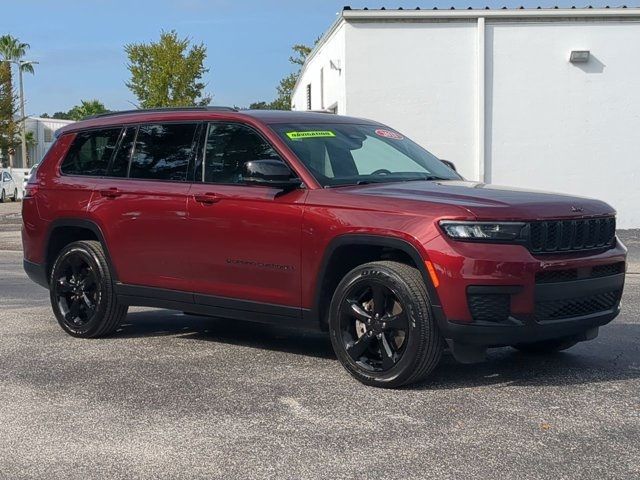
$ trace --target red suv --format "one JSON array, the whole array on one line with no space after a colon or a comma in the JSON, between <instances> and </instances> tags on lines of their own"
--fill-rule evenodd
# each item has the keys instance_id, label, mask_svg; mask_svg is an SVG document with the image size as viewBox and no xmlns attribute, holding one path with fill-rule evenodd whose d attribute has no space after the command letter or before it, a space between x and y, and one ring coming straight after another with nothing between
<instances>
[{"instance_id":1,"label":"red suv","mask_svg":"<svg viewBox=\"0 0 640 480\"><path fill-rule=\"evenodd\" d=\"M328 331L338 359L355 378L369 385L393 387L421 380L434 370L446 345L461 362L481 361L488 347L511 346L529 352L557 351L596 337L599 328L617 316L624 282L626 249L615 236L615 210L601 201L549 193L538 193L465 181L448 165L396 131L377 122L321 113L245 111L223 108L198 108L121 112L92 118L64 127L27 187L23 208L24 269L35 282L49 289L53 311L64 331L79 337L103 336L116 331L131 305L159 307L206 315Z\"/></svg>"}]
</instances>

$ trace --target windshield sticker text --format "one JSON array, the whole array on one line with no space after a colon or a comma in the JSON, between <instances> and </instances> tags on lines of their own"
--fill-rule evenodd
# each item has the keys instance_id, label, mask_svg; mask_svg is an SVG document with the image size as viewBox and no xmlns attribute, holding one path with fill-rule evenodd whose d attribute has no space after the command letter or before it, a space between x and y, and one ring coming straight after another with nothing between
<instances>
[{"instance_id":1,"label":"windshield sticker text","mask_svg":"<svg viewBox=\"0 0 640 480\"><path fill-rule=\"evenodd\" d=\"M397 140L402 140L404 137L400 134L399 133L384 129L376 129L375 132L376 135L387 138Z\"/></svg>"},{"instance_id":2,"label":"windshield sticker text","mask_svg":"<svg viewBox=\"0 0 640 480\"><path fill-rule=\"evenodd\" d=\"M291 132L286 132L287 137L292 140L296 140L312 138L325 138L336 137L335 133L331 131L295 131Z\"/></svg>"}]
</instances>

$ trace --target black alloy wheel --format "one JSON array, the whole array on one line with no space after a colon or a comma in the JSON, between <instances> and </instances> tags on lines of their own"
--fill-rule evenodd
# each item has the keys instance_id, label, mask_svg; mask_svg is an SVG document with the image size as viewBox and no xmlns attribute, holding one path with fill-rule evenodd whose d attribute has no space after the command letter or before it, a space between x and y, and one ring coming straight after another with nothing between
<instances>
[{"instance_id":1,"label":"black alloy wheel","mask_svg":"<svg viewBox=\"0 0 640 480\"><path fill-rule=\"evenodd\" d=\"M119 304L114 289L114 281L102 245L97 241L88 240L74 242L63 248L53 265L49 280L51 304L55 315L61 327L72 336L88 338L107 335L114 332L127 314L128 306Z\"/></svg>"},{"instance_id":2,"label":"black alloy wheel","mask_svg":"<svg viewBox=\"0 0 640 480\"><path fill-rule=\"evenodd\" d=\"M77 329L85 325L92 319L96 312L96 307L101 299L101 293L98 287L97 275L92 266L82 251L76 251L65 256L57 267L52 286L54 296L65 323L70 328Z\"/></svg>"},{"instance_id":3,"label":"black alloy wheel","mask_svg":"<svg viewBox=\"0 0 640 480\"><path fill-rule=\"evenodd\" d=\"M423 380L435 367L440 359L443 347L443 340L433 318L425 281L419 271L412 266L392 261L378 261L356 267L345 276L335 290L329 313L329 330L333 348L340 362L353 377L365 384L379 387L392 388Z\"/></svg>"},{"instance_id":4,"label":"black alloy wheel","mask_svg":"<svg viewBox=\"0 0 640 480\"><path fill-rule=\"evenodd\" d=\"M362 368L376 372L385 372L392 368L400 359L404 353L405 341L409 331L407 317L395 293L385 285L374 281L370 284L360 284L354 287L344 299L341 308L340 329L343 346L353 361L359 364Z\"/></svg>"}]
</instances>

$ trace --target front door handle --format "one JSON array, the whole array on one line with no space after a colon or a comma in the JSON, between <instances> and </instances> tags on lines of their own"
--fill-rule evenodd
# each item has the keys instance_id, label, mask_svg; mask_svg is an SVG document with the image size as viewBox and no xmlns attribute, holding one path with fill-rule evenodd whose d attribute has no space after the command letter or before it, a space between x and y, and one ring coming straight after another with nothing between
<instances>
[{"instance_id":1,"label":"front door handle","mask_svg":"<svg viewBox=\"0 0 640 480\"><path fill-rule=\"evenodd\" d=\"M207 193L203 194L196 194L193 196L195 201L202 204L207 205L213 204L219 201L221 199L220 198L217 194L213 193Z\"/></svg>"},{"instance_id":2,"label":"front door handle","mask_svg":"<svg viewBox=\"0 0 640 480\"><path fill-rule=\"evenodd\" d=\"M111 198L113 199L118 197L122 195L122 191L121 193L117 188L110 188L108 189L100 190L100 195L107 198Z\"/></svg>"}]
</instances>

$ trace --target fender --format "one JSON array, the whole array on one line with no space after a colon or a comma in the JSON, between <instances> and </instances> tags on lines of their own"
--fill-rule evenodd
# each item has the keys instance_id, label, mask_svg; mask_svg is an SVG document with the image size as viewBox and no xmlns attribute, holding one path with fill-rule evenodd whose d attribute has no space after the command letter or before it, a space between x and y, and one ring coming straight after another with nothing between
<instances>
[{"instance_id":1,"label":"fender","mask_svg":"<svg viewBox=\"0 0 640 480\"><path fill-rule=\"evenodd\" d=\"M83 218L61 218L53 221L50 225L46 236L45 249L48 249L52 235L56 228L65 227L73 227L82 228L92 231L102 246L114 281L118 280L117 272L112 262L107 244L101 228L95 221ZM45 268L48 273L49 266L45 259ZM44 258L46 259L47 250L45 252Z\"/></svg>"},{"instance_id":2,"label":"fender","mask_svg":"<svg viewBox=\"0 0 640 480\"><path fill-rule=\"evenodd\" d=\"M319 323L322 321L320 314L323 280L330 262L336 250L341 247L352 245L359 245L387 247L399 250L407 254L411 258L421 274L425 283L432 306L439 308L440 301L435 288L426 269L425 262L426 259L421 256L417 247L408 241L397 237L392 237L379 235L363 234L345 234L336 237L329 243L325 250L321 264L316 279L316 283L312 310L304 312L303 316L310 316L309 320Z\"/></svg>"}]
</instances>

